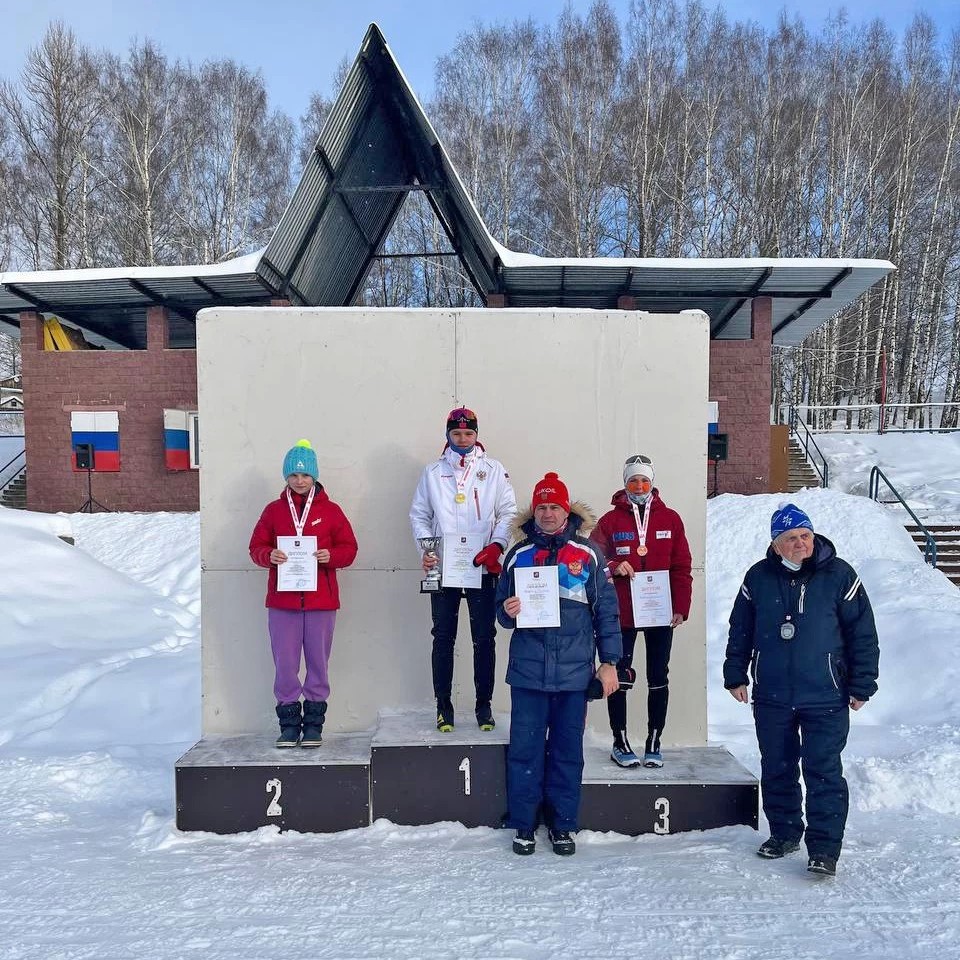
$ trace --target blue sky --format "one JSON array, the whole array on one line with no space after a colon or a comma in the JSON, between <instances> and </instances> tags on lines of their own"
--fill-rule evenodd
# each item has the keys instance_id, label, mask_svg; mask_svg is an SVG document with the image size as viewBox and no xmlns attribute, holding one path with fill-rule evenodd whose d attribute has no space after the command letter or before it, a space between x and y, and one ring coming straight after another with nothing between
<instances>
[{"instance_id":1,"label":"blue sky","mask_svg":"<svg viewBox=\"0 0 960 960\"><path fill-rule=\"evenodd\" d=\"M6 26L0 76L12 79L21 68L26 51L38 43L51 19L63 19L86 44L123 54L133 37L153 38L170 57L194 60L230 57L263 72L273 103L296 117L302 113L313 90L329 93L333 72L344 54L353 60L368 24L376 20L414 88L423 100L430 99L434 63L438 55L449 52L458 35L479 19L486 23L530 17L542 22L553 22L567 0L484 0L483 4L446 0L397 0L330 2L326 0L273 0L272 4L256 0L0 0L0 21ZM960 28L960 0L853 0L844 4L825 0L760 4L743 0L728 0L720 4L731 19L752 19L771 24L783 8L800 14L815 29L843 5L854 23L879 16L899 32L918 10L925 10L945 32ZM630 0L610 0L620 14L626 13ZM574 9L587 10L590 0L571 0Z\"/></svg>"}]
</instances>

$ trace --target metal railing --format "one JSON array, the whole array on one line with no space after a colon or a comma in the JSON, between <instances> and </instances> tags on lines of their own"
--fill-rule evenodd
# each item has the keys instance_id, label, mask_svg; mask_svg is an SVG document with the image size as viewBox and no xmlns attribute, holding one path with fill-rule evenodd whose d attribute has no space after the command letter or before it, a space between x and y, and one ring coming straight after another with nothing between
<instances>
[{"instance_id":1,"label":"metal railing","mask_svg":"<svg viewBox=\"0 0 960 960\"><path fill-rule=\"evenodd\" d=\"M924 556L925 562L934 567L937 567L937 549L935 540L931 534L878 466L874 466L871 470L869 478L869 496L873 501L885 503L892 503L896 501L879 501L879 484L881 479L909 514L915 524L924 535L925 541Z\"/></svg>"},{"instance_id":2,"label":"metal railing","mask_svg":"<svg viewBox=\"0 0 960 960\"><path fill-rule=\"evenodd\" d=\"M0 494L22 473L26 466L25 449L21 449L18 453L4 464L0 469ZM18 465L20 459L24 462Z\"/></svg>"},{"instance_id":3,"label":"metal railing","mask_svg":"<svg viewBox=\"0 0 960 960\"><path fill-rule=\"evenodd\" d=\"M797 408L791 406L788 421L791 435L795 436L798 442L802 447L806 458L821 479L822 488L827 488L829 480L829 468L826 458L818 446L805 422L799 417ZM811 450L819 457L819 464L813 456Z\"/></svg>"},{"instance_id":4,"label":"metal railing","mask_svg":"<svg viewBox=\"0 0 960 960\"><path fill-rule=\"evenodd\" d=\"M890 403L823 405L798 404L789 408L803 411L804 419L811 421L810 428L814 433L835 432L864 433L920 433L925 432L946 433L960 431L960 426L953 424L958 404L945 402L919 403Z\"/></svg>"}]
</instances>

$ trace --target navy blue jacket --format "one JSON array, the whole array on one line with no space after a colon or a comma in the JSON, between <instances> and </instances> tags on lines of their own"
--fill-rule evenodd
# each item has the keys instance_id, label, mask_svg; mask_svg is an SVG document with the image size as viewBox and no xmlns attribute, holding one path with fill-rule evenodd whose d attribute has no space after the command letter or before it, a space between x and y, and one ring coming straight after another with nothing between
<instances>
[{"instance_id":1,"label":"navy blue jacket","mask_svg":"<svg viewBox=\"0 0 960 960\"><path fill-rule=\"evenodd\" d=\"M514 628L517 623L502 610L504 601L515 594L514 572L517 567L557 566L560 585L560 627L514 629L511 639L506 682L513 686L548 692L585 690L595 671L595 655L597 651L602 662L616 663L622 654L616 592L606 576L603 558L592 544L577 533L582 522L581 516L571 512L566 528L557 536L548 536L537 530L532 518L521 526L526 538L512 547L503 561L503 572L497 584L496 607L498 620L505 628Z\"/></svg>"},{"instance_id":2,"label":"navy blue jacket","mask_svg":"<svg viewBox=\"0 0 960 960\"><path fill-rule=\"evenodd\" d=\"M837 556L834 546L826 537L816 534L813 553L795 573L786 568L770 545L766 557L748 570L733 607L723 672L727 690L753 682L753 702L802 707L834 706L847 703L850 697L866 702L877 690L879 647L872 609L862 583L851 566ZM780 631L788 615L796 630L792 639L783 639Z\"/></svg>"}]
</instances>

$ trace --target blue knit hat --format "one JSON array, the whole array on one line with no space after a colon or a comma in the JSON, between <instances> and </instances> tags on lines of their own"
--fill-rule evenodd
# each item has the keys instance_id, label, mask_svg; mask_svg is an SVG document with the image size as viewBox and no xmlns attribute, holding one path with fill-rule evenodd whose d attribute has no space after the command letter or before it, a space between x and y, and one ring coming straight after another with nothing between
<instances>
[{"instance_id":1,"label":"blue knit hat","mask_svg":"<svg viewBox=\"0 0 960 960\"><path fill-rule=\"evenodd\" d=\"M797 506L791 503L785 503L772 514L771 521L771 540L775 540L781 534L789 530L800 528L806 528L813 531L813 525L808 515Z\"/></svg>"},{"instance_id":2,"label":"blue knit hat","mask_svg":"<svg viewBox=\"0 0 960 960\"><path fill-rule=\"evenodd\" d=\"M283 463L283 475L284 479L295 473L309 474L314 480L320 479L316 454L308 440L302 438L286 453Z\"/></svg>"}]
</instances>

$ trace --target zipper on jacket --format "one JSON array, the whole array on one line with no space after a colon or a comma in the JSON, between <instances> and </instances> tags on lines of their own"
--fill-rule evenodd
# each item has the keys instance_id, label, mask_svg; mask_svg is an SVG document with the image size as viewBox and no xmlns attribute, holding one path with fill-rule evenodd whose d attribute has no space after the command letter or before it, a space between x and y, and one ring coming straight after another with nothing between
<instances>
[{"instance_id":1,"label":"zipper on jacket","mask_svg":"<svg viewBox=\"0 0 960 960\"><path fill-rule=\"evenodd\" d=\"M752 670L754 687L756 688L758 681L758 668L759 664L760 652L755 650L754 661L753 659Z\"/></svg>"},{"instance_id":2,"label":"zipper on jacket","mask_svg":"<svg viewBox=\"0 0 960 960\"><path fill-rule=\"evenodd\" d=\"M804 608L806 585L805 583L802 583L800 588L798 608L798 614L804 613Z\"/></svg>"},{"instance_id":3,"label":"zipper on jacket","mask_svg":"<svg viewBox=\"0 0 960 960\"><path fill-rule=\"evenodd\" d=\"M476 488L474 488L474 495L476 512L478 521L482 520L481 519L481 515L479 503L479 497L478 492Z\"/></svg>"},{"instance_id":4,"label":"zipper on jacket","mask_svg":"<svg viewBox=\"0 0 960 960\"><path fill-rule=\"evenodd\" d=\"M835 688L839 693L839 687L836 679L834 675L832 657L832 653L828 653L828 668L830 675L832 681Z\"/></svg>"}]
</instances>

